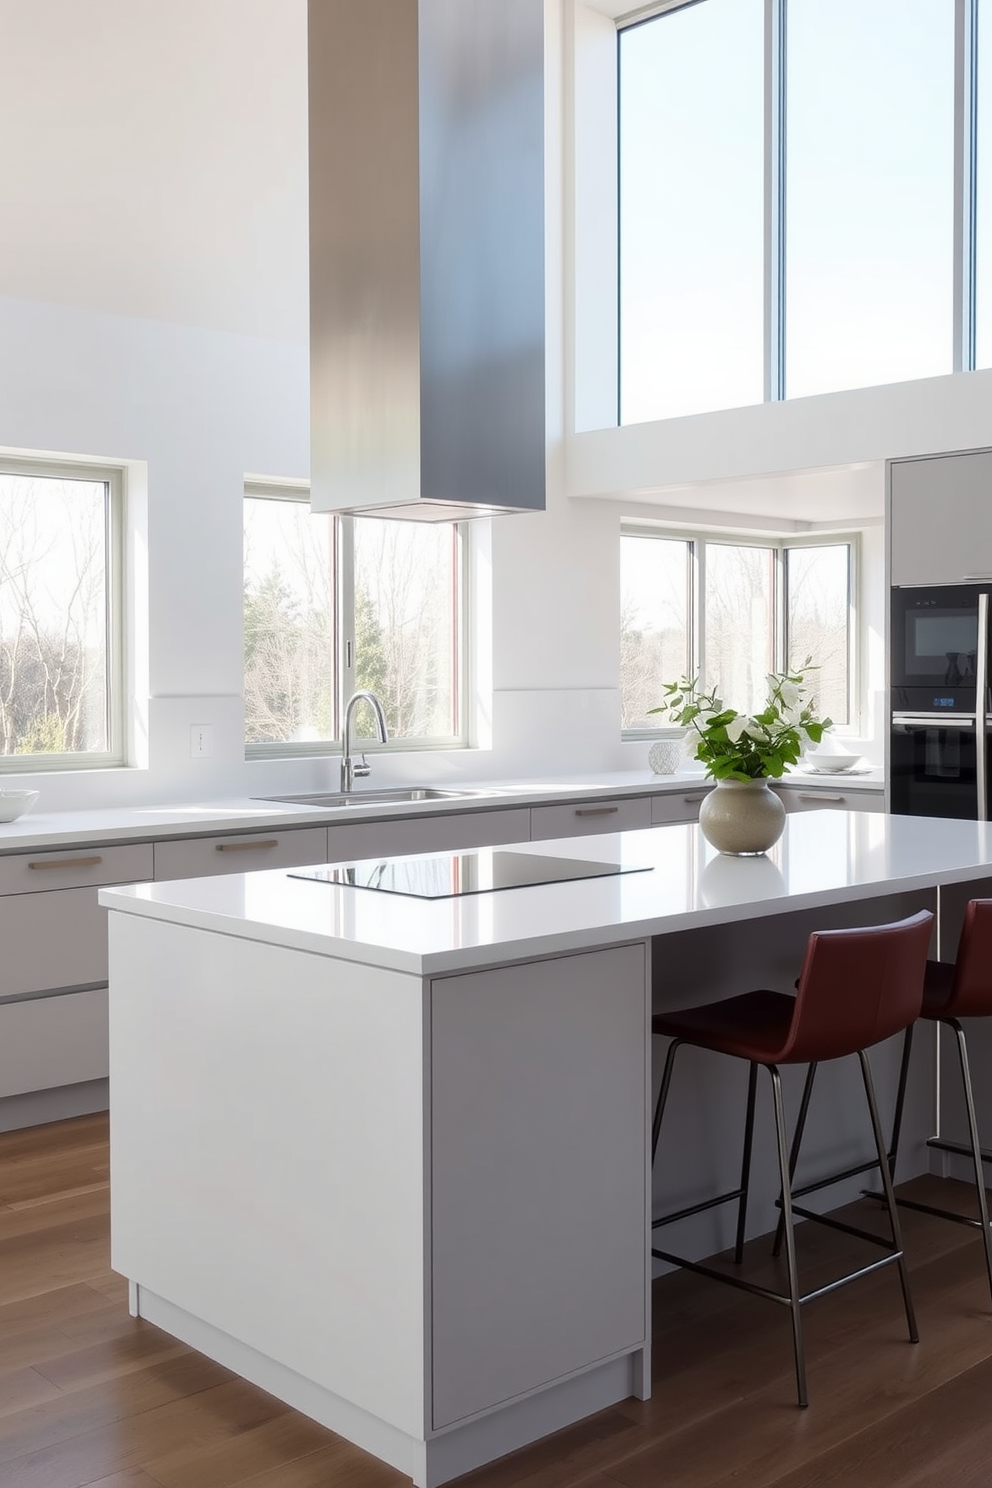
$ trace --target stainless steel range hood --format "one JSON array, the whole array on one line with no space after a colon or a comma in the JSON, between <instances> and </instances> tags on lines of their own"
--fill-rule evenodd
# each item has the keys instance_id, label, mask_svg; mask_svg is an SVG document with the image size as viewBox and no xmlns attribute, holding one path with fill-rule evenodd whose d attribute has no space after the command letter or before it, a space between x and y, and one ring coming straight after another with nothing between
<instances>
[{"instance_id":1,"label":"stainless steel range hood","mask_svg":"<svg viewBox=\"0 0 992 1488\"><path fill-rule=\"evenodd\" d=\"M546 470L544 363L544 0L309 0L312 508L435 521L544 507Z\"/></svg>"}]
</instances>

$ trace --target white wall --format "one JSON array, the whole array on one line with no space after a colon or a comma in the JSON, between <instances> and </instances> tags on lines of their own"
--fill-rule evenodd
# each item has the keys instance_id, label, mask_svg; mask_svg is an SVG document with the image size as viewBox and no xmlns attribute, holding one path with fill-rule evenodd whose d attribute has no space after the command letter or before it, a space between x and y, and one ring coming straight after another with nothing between
<instances>
[{"instance_id":1,"label":"white wall","mask_svg":"<svg viewBox=\"0 0 992 1488\"><path fill-rule=\"evenodd\" d=\"M128 770L26 775L49 809L310 789L334 780L334 761L244 762L241 691L241 497L244 474L306 478L308 467L307 353L301 324L300 247L305 238L304 0L171 0L168 8L146 0L0 0L6 72L24 83L0 96L0 158L9 169L5 219L22 225L0 247L0 448L127 462L131 468L134 646L130 657L133 767ZM774 515L783 529L842 518L872 521L882 512L881 461L890 454L992 442L988 372L641 427L573 433L577 399L588 411L609 384L600 371L590 385L567 373L577 341L591 354L611 316L576 321L577 295L589 296L598 274L570 250L575 231L598 216L574 186L583 151L569 121L583 100L567 62L576 15L574 0L548 0L548 511L492 522L489 627L478 628L479 738L492 747L446 754L408 754L375 761L375 778L464 779L643 766L646 746L621 744L618 728L618 532L621 519L647 498L659 516L695 511L737 525L750 504ZM871 626L866 683L868 721L879 711L883 550L877 527L865 539ZM214 757L190 759L189 726L214 725ZM830 465L799 497L795 480L766 476ZM101 234L73 224L88 204L103 213ZM98 87L74 61L77 40L98 69ZM50 208L66 192L75 210L61 216ZM600 18L582 37L609 38ZM594 56L583 56L587 78L599 75ZM48 109L37 89L48 78ZM235 155L245 134L249 159ZM850 461L873 462L845 475Z\"/></svg>"}]
</instances>

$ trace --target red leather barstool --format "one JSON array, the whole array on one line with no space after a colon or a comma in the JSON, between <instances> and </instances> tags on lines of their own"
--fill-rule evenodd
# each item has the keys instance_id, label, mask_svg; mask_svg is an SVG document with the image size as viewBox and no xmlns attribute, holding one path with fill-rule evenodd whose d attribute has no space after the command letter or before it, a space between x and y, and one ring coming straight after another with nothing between
<instances>
[{"instance_id":1,"label":"red leather barstool","mask_svg":"<svg viewBox=\"0 0 992 1488\"><path fill-rule=\"evenodd\" d=\"M979 1138L965 1032L959 1019L992 1016L992 899L973 899L967 905L955 962L927 962L921 1016L953 1030L958 1050L971 1147L933 1135L927 1145L972 1159L980 1218L976 1219L948 1210L900 1197L900 1205L979 1228L983 1237L989 1285L992 1291L992 1236L982 1163L992 1160L992 1156L984 1153ZM890 1171L894 1177L914 1028L909 1024L905 1035L890 1156Z\"/></svg>"},{"instance_id":2,"label":"red leather barstool","mask_svg":"<svg viewBox=\"0 0 992 1488\"><path fill-rule=\"evenodd\" d=\"M653 1121L652 1158L656 1154L677 1051L684 1043L745 1060L750 1064L740 1187L653 1221L655 1229L729 1201L739 1203L734 1260L742 1260L752 1148L757 1068L767 1068L772 1087L789 1289L782 1293L655 1247L652 1255L790 1307L799 1406L808 1405L800 1308L804 1303L891 1262L897 1263L911 1341L918 1339L891 1176L866 1049L912 1026L920 1011L933 914L925 910L907 919L882 926L817 932L810 935L795 997L768 990L754 991L716 1003L655 1015L653 1033L671 1038ZM795 1208L792 1198L792 1176L798 1154L798 1142L789 1153L778 1065L816 1063L856 1054L859 1058L891 1228L891 1241L830 1218L829 1224L885 1248L885 1256L803 1296L799 1293L793 1213L819 1220L818 1214Z\"/></svg>"}]
</instances>

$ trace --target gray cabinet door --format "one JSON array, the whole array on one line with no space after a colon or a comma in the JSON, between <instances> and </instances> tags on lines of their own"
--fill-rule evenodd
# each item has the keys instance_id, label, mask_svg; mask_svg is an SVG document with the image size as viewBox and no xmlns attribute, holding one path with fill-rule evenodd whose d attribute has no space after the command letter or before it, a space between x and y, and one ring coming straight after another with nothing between
<instances>
[{"instance_id":1,"label":"gray cabinet door","mask_svg":"<svg viewBox=\"0 0 992 1488\"><path fill-rule=\"evenodd\" d=\"M889 468L890 576L892 585L929 584L964 581L970 578L992 578L992 450L979 450L957 454L892 462Z\"/></svg>"},{"instance_id":2,"label":"gray cabinet door","mask_svg":"<svg viewBox=\"0 0 992 1488\"><path fill-rule=\"evenodd\" d=\"M431 1172L432 1385L435 1430L602 1360L643 1346L647 1324L647 951L639 944L433 981L432 987Z\"/></svg>"}]
</instances>

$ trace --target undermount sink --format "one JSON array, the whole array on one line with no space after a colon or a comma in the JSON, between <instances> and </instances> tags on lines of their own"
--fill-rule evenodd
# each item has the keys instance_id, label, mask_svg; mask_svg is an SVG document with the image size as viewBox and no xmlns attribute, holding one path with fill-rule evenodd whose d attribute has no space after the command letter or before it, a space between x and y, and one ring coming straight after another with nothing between
<instances>
[{"instance_id":1,"label":"undermount sink","mask_svg":"<svg viewBox=\"0 0 992 1488\"><path fill-rule=\"evenodd\" d=\"M295 794L258 798L269 802L305 805L328 808L396 803L413 803L425 801L440 801L477 796L481 791L424 788L397 788L356 790L350 793L336 792L322 792Z\"/></svg>"}]
</instances>

